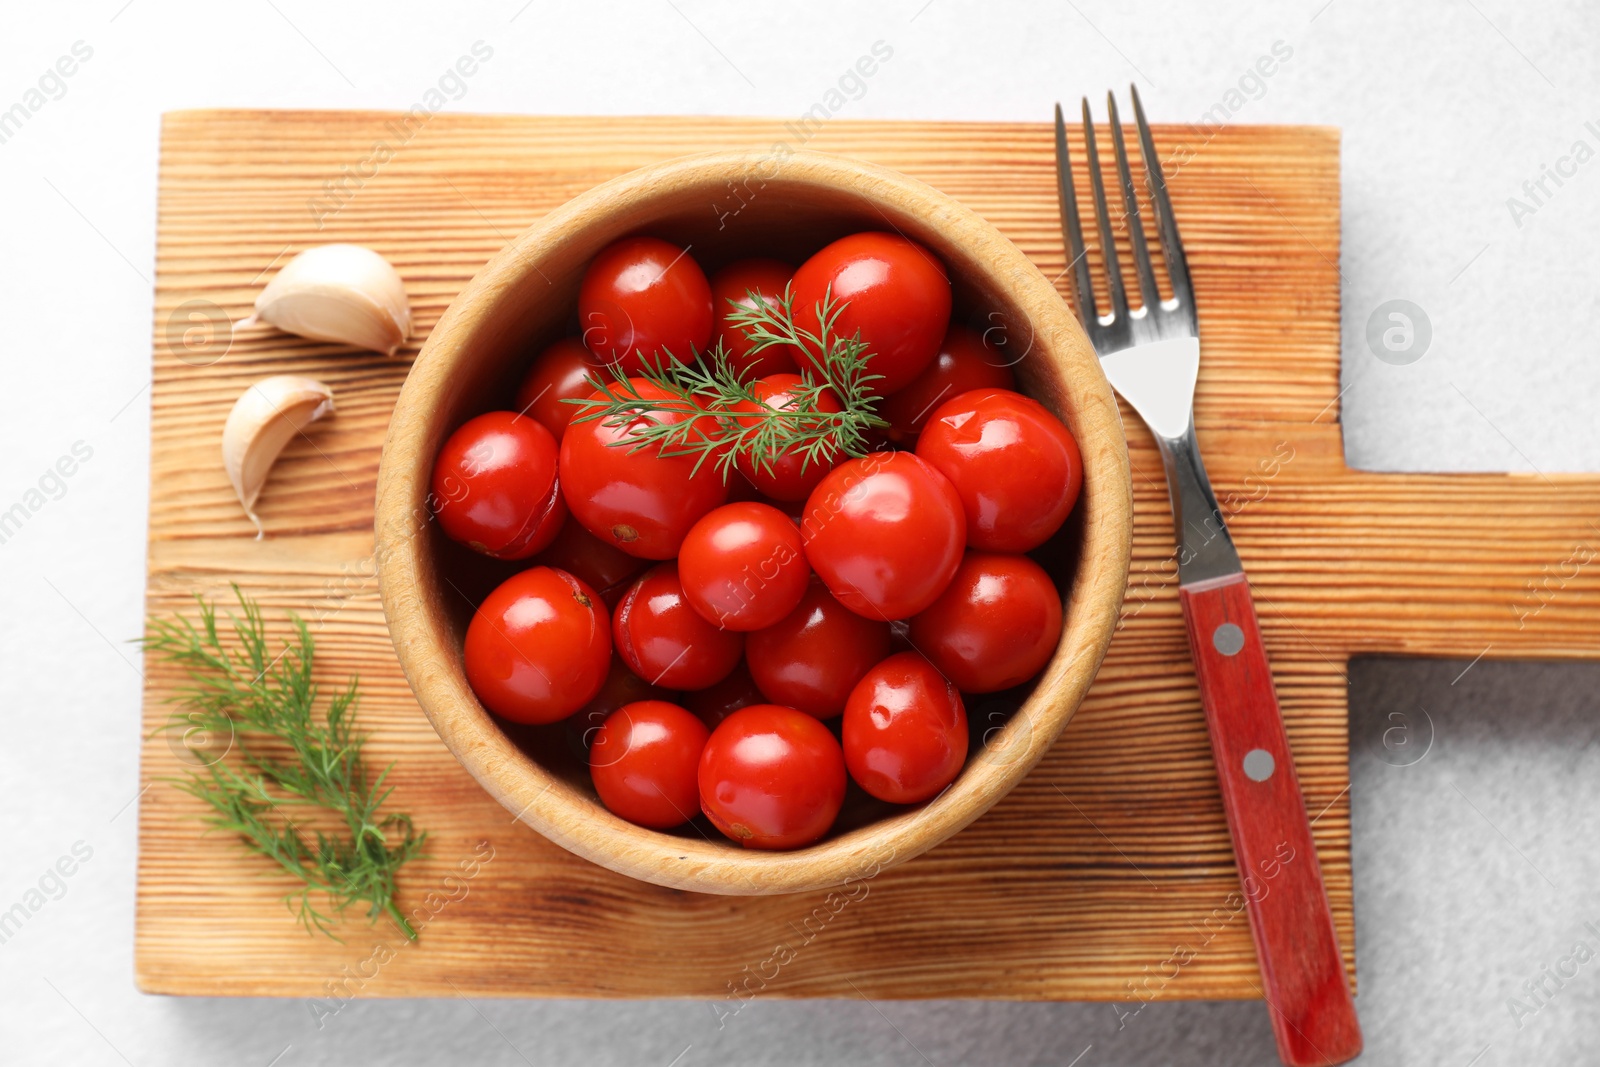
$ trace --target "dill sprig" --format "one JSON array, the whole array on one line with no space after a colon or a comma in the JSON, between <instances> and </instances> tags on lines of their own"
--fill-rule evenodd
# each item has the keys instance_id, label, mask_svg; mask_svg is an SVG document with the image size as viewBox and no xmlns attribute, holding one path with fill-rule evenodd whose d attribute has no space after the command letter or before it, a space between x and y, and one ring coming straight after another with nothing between
<instances>
[{"instance_id":1,"label":"dill sprig","mask_svg":"<svg viewBox=\"0 0 1600 1067\"><path fill-rule=\"evenodd\" d=\"M643 379L669 395L665 398L643 396L619 363L612 367L613 382L591 375L590 382L601 396L565 401L586 407L573 421L603 420L607 427L626 427L629 432L612 446L657 447L663 456L695 456L695 473L709 459L725 481L740 460L769 471L776 459L790 454L802 457L802 471L814 464L830 464L842 454L859 457L868 453L868 431L889 425L876 411L878 396L870 384L882 377L867 372L871 354L859 334L842 338L835 328L846 303L834 301L828 291L816 308L818 331L803 329L794 322L792 291L788 286L781 298L771 301L751 290L743 302L731 299L730 325L747 330L751 356L776 345L788 345L807 353L821 353L820 374L809 364L800 369L801 382L783 409L770 408L755 392L755 378L733 367L720 341L712 349L687 363L664 351L644 358ZM823 410L820 398L830 392L843 410Z\"/></svg>"},{"instance_id":2,"label":"dill sprig","mask_svg":"<svg viewBox=\"0 0 1600 1067\"><path fill-rule=\"evenodd\" d=\"M213 606L197 594L202 622L198 628L186 618L151 619L143 647L185 668L191 681L171 701L180 706L165 729L183 728L230 740L229 749L176 785L210 807L206 819L214 828L235 833L246 848L274 861L301 885L285 895L285 903L307 929L334 937L329 926L352 905L366 901L369 921L387 913L412 941L418 935L395 903L396 871L422 851L427 835L416 831L409 816L379 812L392 790L383 786L390 767L371 779L361 756L366 737L354 730L357 678L332 695L322 716L313 713L320 691L312 679L314 642L303 619L290 612L297 637L271 657L261 610L235 584L241 614L229 613L236 650L226 646ZM302 830L292 811L326 818L330 815L343 822L344 834ZM331 902L330 915L317 907L322 897Z\"/></svg>"}]
</instances>

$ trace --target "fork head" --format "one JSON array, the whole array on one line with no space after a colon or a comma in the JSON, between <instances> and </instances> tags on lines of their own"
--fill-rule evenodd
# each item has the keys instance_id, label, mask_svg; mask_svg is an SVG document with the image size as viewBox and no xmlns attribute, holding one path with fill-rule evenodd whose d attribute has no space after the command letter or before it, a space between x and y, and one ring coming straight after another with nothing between
<instances>
[{"instance_id":1,"label":"fork head","mask_svg":"<svg viewBox=\"0 0 1600 1067\"><path fill-rule=\"evenodd\" d=\"M1141 304L1130 309L1100 166L1088 99L1083 100L1083 136L1110 308L1104 315L1097 311L1085 241L1076 200L1065 125L1059 103L1056 108L1056 155L1061 214L1074 276L1080 318L1110 383L1160 438L1173 442L1192 430L1192 402L1199 364L1198 323L1187 264L1159 160L1136 87L1131 88L1145 173L1172 293L1168 300L1160 297L1114 95L1107 95L1116 166Z\"/></svg>"},{"instance_id":2,"label":"fork head","mask_svg":"<svg viewBox=\"0 0 1600 1067\"><path fill-rule=\"evenodd\" d=\"M1086 97L1082 104L1083 136L1101 253L1106 273L1110 307L1104 315L1097 311L1083 231L1078 210L1064 120L1059 103L1055 110L1055 140L1060 208L1073 272L1080 317L1094 347L1100 355L1167 338L1199 335L1187 264L1160 163L1136 87L1130 85L1144 170L1173 297L1161 300L1144 229L1140 199L1134 183L1114 94L1108 93L1107 100L1116 165L1140 298L1139 306L1130 308L1117 253L1113 221L1104 187L1091 111Z\"/></svg>"}]
</instances>

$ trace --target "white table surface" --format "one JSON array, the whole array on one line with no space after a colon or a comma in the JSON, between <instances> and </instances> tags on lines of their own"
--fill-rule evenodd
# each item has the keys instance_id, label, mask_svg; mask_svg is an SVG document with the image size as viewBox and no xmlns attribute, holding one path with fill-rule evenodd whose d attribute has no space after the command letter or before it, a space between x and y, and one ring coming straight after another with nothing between
<instances>
[{"instance_id":1,"label":"white table surface","mask_svg":"<svg viewBox=\"0 0 1600 1067\"><path fill-rule=\"evenodd\" d=\"M1072 0L1064 4L908 0L868 6L826 0L761 18L703 0L347 4L254 0L231 4L99 0L69 4L10 4L0 18L0 112L17 102L79 41L93 52L0 148L0 303L9 339L0 394L0 511L19 501L74 444L93 455L1 549L0 676L5 686L0 768L0 911L19 900L73 847L91 856L0 950L0 1061L10 1064L707 1063L1275 1063L1261 1004L1156 1003L1122 1025L1110 1005L758 1001L725 1030L696 1002L360 1002L320 1031L303 1001L157 999L134 991L131 973L140 676L128 641L140 633L146 508L150 313L158 127L162 111L196 107L404 108L479 39L495 50L452 111L799 115L879 39L895 53L840 117L1043 120L1052 102L1136 80L1156 121L1196 121L1279 41L1293 53L1229 121L1334 124L1344 129L1344 429L1353 465L1394 470L1600 470L1600 360L1593 327L1600 241L1600 67L1593 58L1600 13L1585 3L1296 1L1221 6ZM1362 1013L1371 1064L1537 1064L1593 1061L1600 1044L1600 956L1585 965L1536 1013L1515 1019L1506 1001L1582 942L1600 953L1600 812L1600 667L1368 661L1352 669L1354 855ZM1411 363L1380 362L1365 340L1368 316L1393 298L1417 304L1432 325L1430 348ZM1426 758L1410 766L1382 741L1398 712L1434 737ZM1523 188L1549 166L1569 174L1534 201Z\"/></svg>"}]
</instances>

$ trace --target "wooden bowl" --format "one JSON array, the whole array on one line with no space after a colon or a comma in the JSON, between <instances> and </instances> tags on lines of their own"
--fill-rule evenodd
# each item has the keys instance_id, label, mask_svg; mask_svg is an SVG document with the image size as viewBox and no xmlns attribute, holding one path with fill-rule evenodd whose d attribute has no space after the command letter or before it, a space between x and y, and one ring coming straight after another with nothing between
<instances>
[{"instance_id":1,"label":"wooden bowl","mask_svg":"<svg viewBox=\"0 0 1600 1067\"><path fill-rule=\"evenodd\" d=\"M536 830L579 855L626 875L677 889L736 895L786 893L842 885L923 853L974 821L1022 779L1055 741L1080 703L1106 651L1118 618L1130 562L1131 496L1128 458L1116 403L1083 331L1050 282L995 228L961 204L899 173L857 161L801 151L781 156L751 152L686 157L650 166L600 185L551 213L495 257L457 297L427 340L399 396L384 448L376 499L376 534L383 603L397 655L418 700L446 745L492 796ZM733 258L759 253L799 261L831 240L857 230L890 228L933 249L950 269L958 313L1004 341L1024 389L1061 417L1080 443L1085 473L1082 499L1045 559L1065 594L1064 630L1057 653L1029 690L969 704L974 743L966 767L952 786L929 803L903 809L873 801L854 787L834 831L818 844L787 852L746 851L698 823L667 834L626 823L602 807L562 727L521 728L496 720L477 701L463 673L463 636L475 603L502 579L525 565L495 564L450 543L431 520L427 497L433 459L450 431L477 413L506 406L533 353L575 326L576 296L585 266L602 247L623 236L643 231L687 246L709 272Z\"/></svg>"}]
</instances>

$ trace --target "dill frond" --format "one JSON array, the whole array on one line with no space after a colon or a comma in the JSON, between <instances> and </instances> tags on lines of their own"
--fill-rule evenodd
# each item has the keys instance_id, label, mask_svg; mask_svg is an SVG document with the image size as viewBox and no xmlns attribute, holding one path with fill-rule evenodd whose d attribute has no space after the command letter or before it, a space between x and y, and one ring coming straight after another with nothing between
<instances>
[{"instance_id":1,"label":"dill frond","mask_svg":"<svg viewBox=\"0 0 1600 1067\"><path fill-rule=\"evenodd\" d=\"M395 903L396 873L405 862L421 854L427 835L416 831L409 816L380 811L392 791L384 786L390 767L372 777L361 756L366 738L354 728L357 678L331 696L322 715L315 713L320 691L312 679L315 642L302 618L289 614L297 635L272 657L262 612L235 584L240 614L228 613L233 640L226 640L213 606L197 594L201 616L199 628L185 618L150 619L144 648L184 668L191 680L171 701L179 706L167 728L196 729L231 740L230 750L175 784L210 807L206 819L215 829L235 834L247 849L271 860L300 885L284 896L287 907L307 929L333 936L330 925L354 904L366 902L369 921L387 913L413 941L417 934ZM344 833L301 829L294 812L343 823Z\"/></svg>"},{"instance_id":2,"label":"dill frond","mask_svg":"<svg viewBox=\"0 0 1600 1067\"><path fill-rule=\"evenodd\" d=\"M595 375L589 380L600 396L564 401L584 407L572 422L600 420L608 427L628 429L612 445L636 449L654 446L662 456L694 456L696 473L709 459L725 481L740 461L769 470L776 459L786 455L801 455L803 470L815 463L830 464L841 455L859 457L868 453L869 431L889 425L876 411L878 397L870 384L882 377L869 373L870 353L858 334L841 338L835 329L845 302L833 302L830 291L816 307L819 331L802 330L794 322L792 290L787 288L782 297L772 302L751 290L744 303L734 300L730 323L746 330L752 355L775 345L790 345L814 355L820 353L820 375L812 365L800 368L801 386L792 392L792 402L779 410L763 403L754 390L755 381L734 368L721 344L687 363L664 351L644 358L645 368L638 376L668 396L643 396L620 364L612 366L612 382ZM819 400L829 392L839 401L842 411L824 411Z\"/></svg>"}]
</instances>

